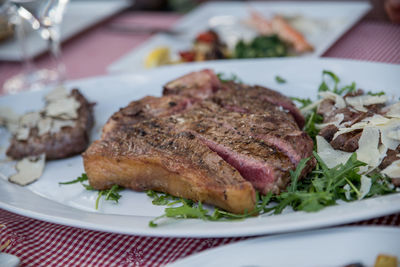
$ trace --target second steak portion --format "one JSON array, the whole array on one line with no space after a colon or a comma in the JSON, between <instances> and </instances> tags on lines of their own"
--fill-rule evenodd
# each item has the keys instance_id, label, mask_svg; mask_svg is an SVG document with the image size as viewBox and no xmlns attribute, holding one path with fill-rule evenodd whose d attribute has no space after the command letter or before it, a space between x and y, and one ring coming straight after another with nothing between
<instances>
[{"instance_id":1,"label":"second steak portion","mask_svg":"<svg viewBox=\"0 0 400 267\"><path fill-rule=\"evenodd\" d=\"M39 155L45 152L47 160L52 159L60 159L76 155L82 153L87 147L89 143L90 132L94 123L93 108L94 104L89 102L80 92L78 89L73 89L70 94L80 105L79 109L77 110L78 118L71 121L73 124L61 127L56 133L48 132L41 134L37 126L33 127L29 130L29 134L26 140L20 140L15 136L14 136L6 153L10 157L14 159L21 159L28 156Z\"/></svg>"}]
</instances>

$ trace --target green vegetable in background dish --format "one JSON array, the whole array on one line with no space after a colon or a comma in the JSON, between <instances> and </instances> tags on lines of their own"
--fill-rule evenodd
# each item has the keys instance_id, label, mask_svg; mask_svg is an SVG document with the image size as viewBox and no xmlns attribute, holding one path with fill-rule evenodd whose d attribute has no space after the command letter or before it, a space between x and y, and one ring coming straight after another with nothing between
<instances>
[{"instance_id":1,"label":"green vegetable in background dish","mask_svg":"<svg viewBox=\"0 0 400 267\"><path fill-rule=\"evenodd\" d=\"M235 58L254 58L277 57L284 57L288 56L288 51L287 47L285 43L279 39L277 35L272 35L270 36L259 36L254 39L249 43L246 43L242 40L237 43L234 49L232 57Z\"/></svg>"}]
</instances>

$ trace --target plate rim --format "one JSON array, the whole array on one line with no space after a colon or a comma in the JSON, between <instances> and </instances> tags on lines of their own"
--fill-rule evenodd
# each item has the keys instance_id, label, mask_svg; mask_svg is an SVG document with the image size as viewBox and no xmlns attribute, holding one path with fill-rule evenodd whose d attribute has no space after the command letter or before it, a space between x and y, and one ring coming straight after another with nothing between
<instances>
[{"instance_id":1,"label":"plate rim","mask_svg":"<svg viewBox=\"0 0 400 267\"><path fill-rule=\"evenodd\" d=\"M188 228L178 232L172 228L165 228L161 226L157 228L149 228L136 230L134 229L116 229L112 227L103 225L95 225L92 221L86 222L82 225L79 220L67 218L57 218L57 216L52 216L48 214L44 216L36 211L25 210L3 201L0 195L0 207L11 212L43 221L92 230L99 231L133 235L168 237L218 237L253 236L262 234L288 232L325 227L379 217L400 211L400 207L393 205L373 214L365 213L361 216L358 214L351 216L344 220L341 218L317 224L296 226L290 225L280 229L268 229L258 226L244 232L242 231L237 232L216 230L209 232L187 232ZM287 58L281 59L261 59L255 61L267 61L270 63L274 61L284 61L288 62L299 61L307 61L308 64L331 62L342 64L363 64L395 68L400 70L400 65L384 63L380 63L329 58L319 59ZM94 217L98 219L103 219L110 216L113 218L130 217L140 217L133 215L114 215L83 211L45 198L46 200L56 204L56 206L74 210L87 215L93 219L89 214L95 215ZM71 81L70 84L105 78L115 79L117 77L131 76L133 74L120 74L118 75L104 75ZM183 65L179 65L175 67L171 66L138 73L138 75L148 75L159 72L172 71L171 68L180 69L184 69L188 67ZM190 70L202 68L205 65L226 65L226 62L191 63ZM391 194L393 195L382 196L378 198L384 200L393 198L396 200L400 200L400 194ZM237 65L249 64L255 60L238 60ZM139 216L147 221L154 217L148 216ZM24 189L38 197L42 197L33 193L30 190ZM376 199L366 199L365 201L373 201ZM194 224L189 223L189 229ZM201 219L196 221L202 223ZM226 222L215 222L222 224ZM0 98L7 98L7 95Z\"/></svg>"}]
</instances>

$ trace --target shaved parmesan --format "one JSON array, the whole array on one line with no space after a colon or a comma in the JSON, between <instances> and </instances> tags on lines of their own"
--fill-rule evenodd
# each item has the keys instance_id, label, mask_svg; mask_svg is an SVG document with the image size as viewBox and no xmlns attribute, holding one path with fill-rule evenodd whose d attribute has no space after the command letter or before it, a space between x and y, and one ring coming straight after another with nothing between
<instances>
[{"instance_id":1,"label":"shaved parmesan","mask_svg":"<svg viewBox=\"0 0 400 267\"><path fill-rule=\"evenodd\" d=\"M380 172L384 174L385 174L391 178L400 178L400 160L397 160L393 162L387 167L382 171Z\"/></svg>"},{"instance_id":2,"label":"shaved parmesan","mask_svg":"<svg viewBox=\"0 0 400 267\"><path fill-rule=\"evenodd\" d=\"M347 200L351 200L351 188L349 184L347 184L342 188L346 191L344 193Z\"/></svg>"},{"instance_id":3,"label":"shaved parmesan","mask_svg":"<svg viewBox=\"0 0 400 267\"><path fill-rule=\"evenodd\" d=\"M400 118L400 102L398 102L394 104L389 107L388 106L388 110L387 113L385 115L388 117L396 118Z\"/></svg>"},{"instance_id":4,"label":"shaved parmesan","mask_svg":"<svg viewBox=\"0 0 400 267\"><path fill-rule=\"evenodd\" d=\"M360 181L361 182L360 189L360 195L358 197L359 200L364 198L369 192L372 184L372 182L370 178L364 175L362 175Z\"/></svg>"},{"instance_id":5,"label":"shaved parmesan","mask_svg":"<svg viewBox=\"0 0 400 267\"><path fill-rule=\"evenodd\" d=\"M387 102L389 98L385 95L378 96L366 95L360 95L362 96L348 97L346 98L346 102L357 110L363 112L367 112L368 110L363 106L367 106L375 104L383 104Z\"/></svg>"},{"instance_id":6,"label":"shaved parmesan","mask_svg":"<svg viewBox=\"0 0 400 267\"><path fill-rule=\"evenodd\" d=\"M48 118L44 118L39 121L37 126L38 128L38 135L40 136L50 131L52 122L52 119L47 117Z\"/></svg>"},{"instance_id":7,"label":"shaved parmesan","mask_svg":"<svg viewBox=\"0 0 400 267\"><path fill-rule=\"evenodd\" d=\"M7 107L0 107L0 126L3 125L12 133L16 133L18 129L19 114L18 116L11 108Z\"/></svg>"},{"instance_id":8,"label":"shaved parmesan","mask_svg":"<svg viewBox=\"0 0 400 267\"><path fill-rule=\"evenodd\" d=\"M300 109L300 110L303 115L308 113L310 111L318 106L324 99L319 99L321 100L318 100Z\"/></svg>"},{"instance_id":9,"label":"shaved parmesan","mask_svg":"<svg viewBox=\"0 0 400 267\"><path fill-rule=\"evenodd\" d=\"M29 112L31 113L27 113L22 116L21 115L20 121L20 125L26 126L28 127L32 127L36 126L41 117L39 113L40 112Z\"/></svg>"},{"instance_id":10,"label":"shaved parmesan","mask_svg":"<svg viewBox=\"0 0 400 267\"><path fill-rule=\"evenodd\" d=\"M380 135L379 133L379 129L375 127L366 127L363 131L358 143L359 147L356 151L358 160L367 163L370 167L375 167L379 165L380 153L378 148Z\"/></svg>"},{"instance_id":11,"label":"shaved parmesan","mask_svg":"<svg viewBox=\"0 0 400 267\"><path fill-rule=\"evenodd\" d=\"M19 140L27 140L29 136L30 130L31 128L35 127L40 119L40 115L39 112L30 112L20 117L19 124L16 134L16 139Z\"/></svg>"},{"instance_id":12,"label":"shaved parmesan","mask_svg":"<svg viewBox=\"0 0 400 267\"><path fill-rule=\"evenodd\" d=\"M400 129L400 119L393 118L395 119L392 119L386 124L380 127L381 131L381 141L384 146L388 148L388 149L395 150L400 143L400 139L398 139L398 132Z\"/></svg>"},{"instance_id":13,"label":"shaved parmesan","mask_svg":"<svg viewBox=\"0 0 400 267\"><path fill-rule=\"evenodd\" d=\"M391 119L386 118L383 116L378 114L374 114L373 116L365 118L362 121L368 122L369 124L378 126L381 125L387 124L390 120Z\"/></svg>"},{"instance_id":14,"label":"shaved parmesan","mask_svg":"<svg viewBox=\"0 0 400 267\"><path fill-rule=\"evenodd\" d=\"M53 120L52 121L52 125L50 131L50 133L56 133L60 131L62 127L74 127L76 123L76 121L70 120L59 120L55 119Z\"/></svg>"},{"instance_id":15,"label":"shaved parmesan","mask_svg":"<svg viewBox=\"0 0 400 267\"><path fill-rule=\"evenodd\" d=\"M352 154L352 153L342 151L333 149L331 145L322 137L320 136L316 136L317 146L317 153L326 164L329 168L332 168L339 164L343 164L346 163Z\"/></svg>"},{"instance_id":16,"label":"shaved parmesan","mask_svg":"<svg viewBox=\"0 0 400 267\"><path fill-rule=\"evenodd\" d=\"M19 118L19 117L11 108L7 107L0 107L0 125L5 125L9 122L17 122Z\"/></svg>"},{"instance_id":17,"label":"shaved parmesan","mask_svg":"<svg viewBox=\"0 0 400 267\"><path fill-rule=\"evenodd\" d=\"M53 102L59 99L66 98L68 97L68 93L66 89L64 87L60 86L55 88L51 91L45 96L45 100L48 102Z\"/></svg>"},{"instance_id":18,"label":"shaved parmesan","mask_svg":"<svg viewBox=\"0 0 400 267\"><path fill-rule=\"evenodd\" d=\"M24 186L33 182L39 178L42 174L44 169L45 163L45 154L41 154L40 156L30 157L25 158L17 162L16 167L17 173L13 175L9 178L9 181L20 185Z\"/></svg>"},{"instance_id":19,"label":"shaved parmesan","mask_svg":"<svg viewBox=\"0 0 400 267\"><path fill-rule=\"evenodd\" d=\"M335 101L335 107L339 108L338 109L347 107L346 106L346 104L344 98L339 95L336 94L332 92L327 91L325 92L320 92L319 95L320 96L325 99L330 99Z\"/></svg>"},{"instance_id":20,"label":"shaved parmesan","mask_svg":"<svg viewBox=\"0 0 400 267\"><path fill-rule=\"evenodd\" d=\"M334 135L333 139L337 138L337 136L338 136L345 133L351 132L357 130L363 129L364 127L368 125L368 123L362 121L354 124L350 127L339 128L339 129Z\"/></svg>"},{"instance_id":21,"label":"shaved parmesan","mask_svg":"<svg viewBox=\"0 0 400 267\"><path fill-rule=\"evenodd\" d=\"M67 97L69 98L63 98L55 100L51 102L46 106L45 111L47 116L56 118L67 119L77 119L78 117L78 110L80 106L80 104L76 99L72 97Z\"/></svg>"}]
</instances>

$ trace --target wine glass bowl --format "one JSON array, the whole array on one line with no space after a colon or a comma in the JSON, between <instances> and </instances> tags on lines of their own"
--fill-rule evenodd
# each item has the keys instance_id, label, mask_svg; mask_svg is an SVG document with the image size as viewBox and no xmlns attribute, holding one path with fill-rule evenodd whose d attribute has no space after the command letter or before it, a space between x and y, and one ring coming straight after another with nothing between
<instances>
[{"instance_id":1,"label":"wine glass bowl","mask_svg":"<svg viewBox=\"0 0 400 267\"><path fill-rule=\"evenodd\" d=\"M65 79L65 67L60 58L61 54L60 47L60 25L62 21L64 12L69 0L7 0L12 5L10 9L14 16L17 37L21 47L21 52L25 67L25 73L17 75L5 82L2 89L7 93L15 93L22 90L28 90L39 89L49 84L60 85ZM39 33L40 37L47 41L50 54L50 60L48 68L40 70L35 70L31 60L26 51L27 46L26 39L26 33L22 26L23 21L27 22L34 31Z\"/></svg>"}]
</instances>

